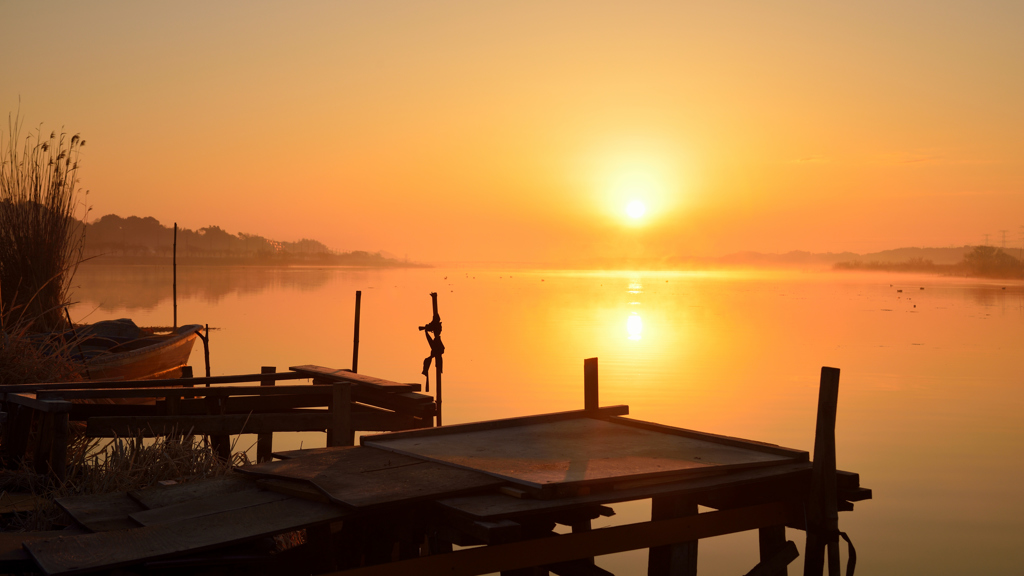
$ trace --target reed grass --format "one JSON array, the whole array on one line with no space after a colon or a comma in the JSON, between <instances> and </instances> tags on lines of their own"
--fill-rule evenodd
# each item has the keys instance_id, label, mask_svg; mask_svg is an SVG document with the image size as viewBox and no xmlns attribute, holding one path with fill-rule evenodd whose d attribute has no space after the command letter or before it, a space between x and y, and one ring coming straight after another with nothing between
<instances>
[{"instance_id":1,"label":"reed grass","mask_svg":"<svg viewBox=\"0 0 1024 576\"><path fill-rule=\"evenodd\" d=\"M69 303L72 278L83 256L85 226L75 216L82 211L83 222L89 210L79 199L78 178L80 154L86 142L77 134L69 135L63 131L50 133L47 139L41 127L22 139L23 121L19 115L9 115L7 134L0 133L0 322L0 332L9 333L7 322L39 332L52 331L64 328L63 308Z\"/></svg>"},{"instance_id":2,"label":"reed grass","mask_svg":"<svg viewBox=\"0 0 1024 576\"><path fill-rule=\"evenodd\" d=\"M26 531L58 529L69 522L55 501L59 498L130 491L152 486L162 481L188 482L227 474L233 467L251 464L244 452L235 453L230 461L221 460L211 448L200 439L189 434L160 437L150 442L144 441L141 436L133 438L118 438L105 442L89 439L79 434L74 436L68 451L68 475L62 483L56 484L52 476L38 475L27 466L15 471L7 471L0 475L0 489L15 492L26 492L41 496L33 510L17 514L8 520L3 529L9 531Z\"/></svg>"}]
</instances>

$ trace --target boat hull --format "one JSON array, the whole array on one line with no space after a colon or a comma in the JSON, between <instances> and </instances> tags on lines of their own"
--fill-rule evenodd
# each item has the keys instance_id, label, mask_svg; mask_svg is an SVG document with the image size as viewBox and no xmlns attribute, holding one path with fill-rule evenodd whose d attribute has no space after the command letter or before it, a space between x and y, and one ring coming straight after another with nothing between
<instances>
[{"instance_id":1,"label":"boat hull","mask_svg":"<svg viewBox=\"0 0 1024 576\"><path fill-rule=\"evenodd\" d=\"M102 355L90 359L86 364L88 380L131 380L180 377L182 369L187 363L201 325L186 325L179 328L171 335L146 338L145 345L136 349Z\"/></svg>"}]
</instances>

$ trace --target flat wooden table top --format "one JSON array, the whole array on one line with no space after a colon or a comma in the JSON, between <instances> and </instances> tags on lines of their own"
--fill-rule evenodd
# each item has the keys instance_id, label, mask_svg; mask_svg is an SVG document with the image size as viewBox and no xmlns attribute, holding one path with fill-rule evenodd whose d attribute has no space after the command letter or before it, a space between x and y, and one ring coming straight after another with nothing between
<instances>
[{"instance_id":1,"label":"flat wooden table top","mask_svg":"<svg viewBox=\"0 0 1024 576\"><path fill-rule=\"evenodd\" d=\"M577 485L663 476L682 476L777 464L795 461L793 457L758 449L756 445L743 447L663 432L592 418L578 418L565 420L445 434L390 438L363 438L363 445L486 473L535 490L559 485Z\"/></svg>"}]
</instances>

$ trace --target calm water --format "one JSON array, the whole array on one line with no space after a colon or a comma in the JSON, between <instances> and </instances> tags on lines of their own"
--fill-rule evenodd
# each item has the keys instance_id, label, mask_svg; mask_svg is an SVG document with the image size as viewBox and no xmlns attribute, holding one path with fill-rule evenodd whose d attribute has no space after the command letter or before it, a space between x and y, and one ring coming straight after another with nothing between
<instances>
[{"instance_id":1,"label":"calm water","mask_svg":"<svg viewBox=\"0 0 1024 576\"><path fill-rule=\"evenodd\" d=\"M876 497L839 518L859 550L859 574L1021 574L1024 567L1024 496L1018 486L1024 474L1024 285L1014 283L904 275L758 272L699 273L442 270L353 271L332 269L192 268L179 270L179 323L210 323L213 374L257 372L260 366L320 365L350 367L354 290L363 290L360 372L398 381L421 382L420 366L429 349L418 327L431 319L429 291L439 292L445 344L444 416L451 423L582 408L582 359L600 357L601 404L629 404L632 417L812 450L818 373L822 365L842 368L837 432L839 467L857 472ZM92 265L79 270L75 321L131 317L141 325L171 324L170 270L150 267L111 267ZM756 532L701 541L701 574L743 574L757 563ZM598 558L599 564L618 574L647 574L645 551ZM649 502L617 506L617 516L595 522L596 526L640 521L649 513ZM294 435L276 440L275 449L323 446L323 434ZM787 534L803 548L802 532L790 530ZM192 362L202 374L201 347Z\"/></svg>"}]
</instances>

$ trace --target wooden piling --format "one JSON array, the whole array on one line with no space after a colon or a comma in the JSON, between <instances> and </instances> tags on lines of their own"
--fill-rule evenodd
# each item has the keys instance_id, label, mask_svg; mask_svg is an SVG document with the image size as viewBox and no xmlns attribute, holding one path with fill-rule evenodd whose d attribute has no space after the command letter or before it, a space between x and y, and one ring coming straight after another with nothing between
<instances>
[{"instance_id":1,"label":"wooden piling","mask_svg":"<svg viewBox=\"0 0 1024 576\"><path fill-rule=\"evenodd\" d=\"M177 293L176 270L176 255L177 233L178 228L176 221L174 224L172 251L172 295L173 305L173 327L176 329L178 325L177 322Z\"/></svg>"},{"instance_id":2,"label":"wooden piling","mask_svg":"<svg viewBox=\"0 0 1024 576\"><path fill-rule=\"evenodd\" d=\"M361 304L361 291L356 291L355 302L354 327L353 352L352 367L352 372L358 373L358 363L359 341L360 326Z\"/></svg>"},{"instance_id":3,"label":"wooden piling","mask_svg":"<svg viewBox=\"0 0 1024 576\"><path fill-rule=\"evenodd\" d=\"M328 433L328 446L354 446L354 436L352 424L351 405L351 384L344 382L333 383L331 410L332 417L331 422L332 426Z\"/></svg>"},{"instance_id":4,"label":"wooden piling","mask_svg":"<svg viewBox=\"0 0 1024 576\"><path fill-rule=\"evenodd\" d=\"M598 361L597 357L584 359L584 384L585 406L585 410L596 410L599 406Z\"/></svg>"},{"instance_id":5,"label":"wooden piling","mask_svg":"<svg viewBox=\"0 0 1024 576\"><path fill-rule=\"evenodd\" d=\"M273 432L264 432L258 434L257 445L257 455L256 459L258 464L272 460ZM264 378L260 380L260 386L274 386L276 381L272 378ZM270 366L263 366L261 369L261 374L272 374L276 373L276 367Z\"/></svg>"},{"instance_id":6,"label":"wooden piling","mask_svg":"<svg viewBox=\"0 0 1024 576\"><path fill-rule=\"evenodd\" d=\"M828 551L829 576L840 576L837 491L835 430L837 411L839 377L840 369L823 366L821 370L816 426L811 487L806 511L807 521L807 536L805 552L804 576L818 576L823 574L826 547Z\"/></svg>"},{"instance_id":7,"label":"wooden piling","mask_svg":"<svg viewBox=\"0 0 1024 576\"><path fill-rule=\"evenodd\" d=\"M698 540L691 540L663 546L651 547L649 551L648 570L648 576L697 576L697 566ZM681 496L668 495L652 499L651 521L657 521L698 515L698 506L695 501Z\"/></svg>"},{"instance_id":8,"label":"wooden piling","mask_svg":"<svg viewBox=\"0 0 1024 576\"><path fill-rule=\"evenodd\" d=\"M209 326L207 323L205 326L205 337L202 339L204 347L205 373L207 378L211 377L210 351L209 346ZM206 385L209 387L209 384Z\"/></svg>"}]
</instances>

